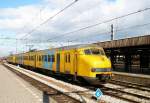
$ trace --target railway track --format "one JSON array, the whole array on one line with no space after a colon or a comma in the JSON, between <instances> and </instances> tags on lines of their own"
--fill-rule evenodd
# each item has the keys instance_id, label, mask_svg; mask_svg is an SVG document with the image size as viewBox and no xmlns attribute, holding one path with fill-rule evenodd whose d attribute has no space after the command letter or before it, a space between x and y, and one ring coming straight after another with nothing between
<instances>
[{"instance_id":1,"label":"railway track","mask_svg":"<svg viewBox=\"0 0 150 103\"><path fill-rule=\"evenodd\" d=\"M49 97L54 99L55 100L59 103L81 103L81 101L77 100L77 99L65 94L64 93L59 91L54 88L48 86L34 79L19 72L13 69L8 66L4 65L4 66L16 74L20 77L27 81L34 86L40 90L43 91L44 97L44 98L48 99L45 101L50 101L48 100L49 98ZM45 103L44 100L43 102ZM45 102L47 103L49 102Z\"/></svg>"},{"instance_id":2,"label":"railway track","mask_svg":"<svg viewBox=\"0 0 150 103\"><path fill-rule=\"evenodd\" d=\"M115 80L110 80L112 81L108 81L110 82L108 83L115 84L127 87L136 89L144 91L146 91L150 92L150 87L143 85L139 85L141 84L127 82L123 81Z\"/></svg>"},{"instance_id":3,"label":"railway track","mask_svg":"<svg viewBox=\"0 0 150 103\"><path fill-rule=\"evenodd\" d=\"M117 88L113 88L103 85L96 85L96 86L84 84L85 83L77 83L72 81L71 84L74 84L79 86L82 87L86 88L94 92L97 88L100 88L104 94L105 95L111 96L112 97L117 98L124 101L135 103L139 103L143 102L143 99L145 103L149 103L150 97L144 96L140 94L136 93L134 93L128 92L123 90L125 89ZM23 74L18 73L15 71L16 74L30 82L33 86L34 85L44 92L46 96L49 96L53 98L59 102L68 103L68 102L71 103L78 103L82 101L79 101L73 98L68 96L69 95L63 94L63 93L56 90L52 90L54 89L47 86L42 84L43 83L38 83L38 81L32 80L32 79L22 75ZM115 85L123 86L127 88L131 88L136 89L143 91L147 91L148 87L141 87L141 85L136 85L129 83L125 83L121 81L117 81L112 80L112 81L108 82ZM84 96L90 99L91 95L87 93L81 92L77 93L82 96ZM65 79L64 81L66 82L67 80ZM63 79L60 80L63 81ZM70 83L70 81L67 82ZM143 88L141 89L138 88Z\"/></svg>"},{"instance_id":4,"label":"railway track","mask_svg":"<svg viewBox=\"0 0 150 103\"><path fill-rule=\"evenodd\" d=\"M144 100L148 101L144 103L148 103L148 102L150 99L150 97L143 96L139 94L132 93L124 91L120 89L112 88L104 86L102 89L103 93L117 98L130 102L137 103L141 103L143 98Z\"/></svg>"}]
</instances>

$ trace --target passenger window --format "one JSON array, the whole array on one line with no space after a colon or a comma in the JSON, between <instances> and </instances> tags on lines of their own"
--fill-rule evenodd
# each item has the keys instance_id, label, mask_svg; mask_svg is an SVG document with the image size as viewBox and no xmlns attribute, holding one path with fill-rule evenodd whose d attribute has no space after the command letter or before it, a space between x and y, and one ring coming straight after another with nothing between
<instances>
[{"instance_id":1,"label":"passenger window","mask_svg":"<svg viewBox=\"0 0 150 103\"><path fill-rule=\"evenodd\" d=\"M53 54L52 57L52 62L55 62L55 58Z\"/></svg>"},{"instance_id":2,"label":"passenger window","mask_svg":"<svg viewBox=\"0 0 150 103\"><path fill-rule=\"evenodd\" d=\"M39 56L34 56L36 57L36 61L38 61Z\"/></svg>"},{"instance_id":3,"label":"passenger window","mask_svg":"<svg viewBox=\"0 0 150 103\"><path fill-rule=\"evenodd\" d=\"M50 62L51 58L50 54L49 56L48 54L48 62Z\"/></svg>"},{"instance_id":4,"label":"passenger window","mask_svg":"<svg viewBox=\"0 0 150 103\"><path fill-rule=\"evenodd\" d=\"M44 55L42 55L42 61L44 61Z\"/></svg>"},{"instance_id":5,"label":"passenger window","mask_svg":"<svg viewBox=\"0 0 150 103\"><path fill-rule=\"evenodd\" d=\"M45 55L44 58L45 58L44 61L47 62L47 55Z\"/></svg>"},{"instance_id":6,"label":"passenger window","mask_svg":"<svg viewBox=\"0 0 150 103\"><path fill-rule=\"evenodd\" d=\"M65 53L65 61L67 64L67 55Z\"/></svg>"},{"instance_id":7,"label":"passenger window","mask_svg":"<svg viewBox=\"0 0 150 103\"><path fill-rule=\"evenodd\" d=\"M68 55L68 63L70 63L70 52Z\"/></svg>"},{"instance_id":8,"label":"passenger window","mask_svg":"<svg viewBox=\"0 0 150 103\"><path fill-rule=\"evenodd\" d=\"M39 57L39 61L41 61L41 54Z\"/></svg>"}]
</instances>

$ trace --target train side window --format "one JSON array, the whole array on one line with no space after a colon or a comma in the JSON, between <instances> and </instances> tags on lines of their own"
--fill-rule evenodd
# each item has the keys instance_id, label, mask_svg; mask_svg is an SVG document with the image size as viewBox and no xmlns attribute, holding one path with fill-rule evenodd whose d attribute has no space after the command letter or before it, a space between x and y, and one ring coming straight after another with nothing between
<instances>
[{"instance_id":1,"label":"train side window","mask_svg":"<svg viewBox=\"0 0 150 103\"><path fill-rule=\"evenodd\" d=\"M70 63L70 52L68 55L68 63Z\"/></svg>"},{"instance_id":2,"label":"train side window","mask_svg":"<svg viewBox=\"0 0 150 103\"><path fill-rule=\"evenodd\" d=\"M42 55L42 61L44 61L44 55Z\"/></svg>"},{"instance_id":3,"label":"train side window","mask_svg":"<svg viewBox=\"0 0 150 103\"><path fill-rule=\"evenodd\" d=\"M47 55L44 56L44 61L47 62Z\"/></svg>"},{"instance_id":4,"label":"train side window","mask_svg":"<svg viewBox=\"0 0 150 103\"><path fill-rule=\"evenodd\" d=\"M45 56L44 54L42 60L45 61Z\"/></svg>"},{"instance_id":5,"label":"train side window","mask_svg":"<svg viewBox=\"0 0 150 103\"><path fill-rule=\"evenodd\" d=\"M41 54L39 57L39 61L41 61Z\"/></svg>"},{"instance_id":6,"label":"train side window","mask_svg":"<svg viewBox=\"0 0 150 103\"><path fill-rule=\"evenodd\" d=\"M49 56L48 54L48 62L50 62L51 58L50 54Z\"/></svg>"},{"instance_id":7,"label":"train side window","mask_svg":"<svg viewBox=\"0 0 150 103\"><path fill-rule=\"evenodd\" d=\"M52 55L52 62L55 62L55 57L56 56Z\"/></svg>"},{"instance_id":8,"label":"train side window","mask_svg":"<svg viewBox=\"0 0 150 103\"><path fill-rule=\"evenodd\" d=\"M65 61L67 64L67 54L65 54Z\"/></svg>"}]
</instances>

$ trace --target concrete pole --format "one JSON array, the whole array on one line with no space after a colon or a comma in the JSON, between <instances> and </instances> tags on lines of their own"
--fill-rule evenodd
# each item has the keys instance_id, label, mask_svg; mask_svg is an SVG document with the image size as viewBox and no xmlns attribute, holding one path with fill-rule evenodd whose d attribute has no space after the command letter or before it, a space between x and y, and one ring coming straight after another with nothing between
<instances>
[{"instance_id":1,"label":"concrete pole","mask_svg":"<svg viewBox=\"0 0 150 103\"><path fill-rule=\"evenodd\" d=\"M111 40L114 40L114 27L112 23L111 26Z\"/></svg>"}]
</instances>

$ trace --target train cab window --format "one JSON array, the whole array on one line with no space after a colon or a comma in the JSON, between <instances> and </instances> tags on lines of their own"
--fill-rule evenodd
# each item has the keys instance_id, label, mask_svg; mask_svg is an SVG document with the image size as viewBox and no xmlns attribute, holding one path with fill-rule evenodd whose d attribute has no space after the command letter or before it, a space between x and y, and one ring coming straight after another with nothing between
<instances>
[{"instance_id":1,"label":"train cab window","mask_svg":"<svg viewBox=\"0 0 150 103\"><path fill-rule=\"evenodd\" d=\"M99 49L91 49L92 54L97 55L104 55L105 54L103 50Z\"/></svg>"},{"instance_id":2,"label":"train cab window","mask_svg":"<svg viewBox=\"0 0 150 103\"><path fill-rule=\"evenodd\" d=\"M91 48L93 49L88 49L84 50L85 54L88 55L104 55L105 54L103 50L95 48Z\"/></svg>"}]
</instances>

